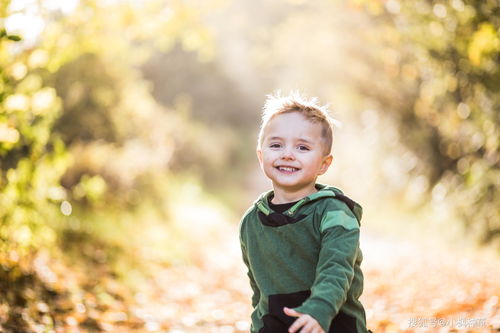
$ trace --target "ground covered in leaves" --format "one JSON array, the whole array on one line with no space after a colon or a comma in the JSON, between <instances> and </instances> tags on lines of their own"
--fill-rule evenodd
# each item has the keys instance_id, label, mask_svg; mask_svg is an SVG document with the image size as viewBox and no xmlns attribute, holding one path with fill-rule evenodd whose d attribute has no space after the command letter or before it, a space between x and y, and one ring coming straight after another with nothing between
<instances>
[{"instance_id":1,"label":"ground covered in leaves","mask_svg":"<svg viewBox=\"0 0 500 333\"><path fill-rule=\"evenodd\" d=\"M62 260L55 259L43 250L28 258L19 258L13 253L0 265L0 332L135 332L208 333L213 332L232 333L249 331L250 291L244 267L241 261L236 225L217 225L217 231L193 250L191 263L180 262L169 266L152 264L146 278L132 289L124 286L108 269L105 262L90 263L86 270L79 270ZM365 275L365 290L361 300L366 307L368 327L375 332L500 332L500 291L498 258L490 253L463 251L458 247L448 247L431 242L418 242L389 237L365 229L362 241L364 259L362 267ZM89 275L89 269L95 270Z\"/></svg>"}]
</instances>

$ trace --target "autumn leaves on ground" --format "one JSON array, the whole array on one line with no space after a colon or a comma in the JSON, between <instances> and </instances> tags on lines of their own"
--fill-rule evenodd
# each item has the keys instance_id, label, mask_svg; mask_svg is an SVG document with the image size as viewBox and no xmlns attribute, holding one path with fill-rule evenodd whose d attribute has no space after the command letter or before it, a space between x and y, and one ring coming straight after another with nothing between
<instances>
[{"instance_id":1,"label":"autumn leaves on ground","mask_svg":"<svg viewBox=\"0 0 500 333\"><path fill-rule=\"evenodd\" d=\"M169 264L141 263L145 270L131 285L116 277L100 254L99 245L95 243L84 262L69 262L51 257L43 249L30 259L19 259L13 251L2 266L0 282L2 290L6 290L7 300L0 303L0 331L5 332L187 332L249 332L250 290L241 259L237 234L237 224L221 220L188 220L189 225L179 225L180 233L186 236L185 242L189 248L189 259ZM365 277L365 289L362 299L366 309L368 326L373 332L496 332L500 327L500 293L498 259L488 251L474 252L424 239L420 241L385 235L365 227L362 238L363 266ZM194 219L197 213L190 213Z\"/></svg>"}]
</instances>

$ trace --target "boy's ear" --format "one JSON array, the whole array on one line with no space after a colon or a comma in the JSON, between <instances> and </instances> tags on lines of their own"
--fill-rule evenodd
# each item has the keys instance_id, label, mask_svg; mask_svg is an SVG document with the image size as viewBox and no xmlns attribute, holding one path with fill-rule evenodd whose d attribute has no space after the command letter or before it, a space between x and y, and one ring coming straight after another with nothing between
<instances>
[{"instance_id":1,"label":"boy's ear","mask_svg":"<svg viewBox=\"0 0 500 333\"><path fill-rule=\"evenodd\" d=\"M257 148L256 152L259 162L259 163L262 167L262 161L263 163L262 156L262 151L259 149L261 148Z\"/></svg>"},{"instance_id":2,"label":"boy's ear","mask_svg":"<svg viewBox=\"0 0 500 333\"><path fill-rule=\"evenodd\" d=\"M319 173L319 175L321 175L325 173L327 171L331 164L333 160L333 158L332 154L328 154L330 155L325 156L322 163Z\"/></svg>"}]
</instances>

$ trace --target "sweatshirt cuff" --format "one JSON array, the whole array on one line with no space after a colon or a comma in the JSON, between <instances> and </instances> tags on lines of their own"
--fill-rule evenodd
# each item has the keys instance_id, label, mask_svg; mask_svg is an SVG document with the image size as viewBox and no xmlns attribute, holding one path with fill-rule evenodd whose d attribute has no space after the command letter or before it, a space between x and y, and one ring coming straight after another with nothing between
<instances>
[{"instance_id":1,"label":"sweatshirt cuff","mask_svg":"<svg viewBox=\"0 0 500 333\"><path fill-rule=\"evenodd\" d=\"M327 303L320 300L311 300L304 302L301 306L294 308L297 312L311 315L315 319L316 319L325 332L328 332L331 323L335 315L334 311L331 307L331 305Z\"/></svg>"}]
</instances>

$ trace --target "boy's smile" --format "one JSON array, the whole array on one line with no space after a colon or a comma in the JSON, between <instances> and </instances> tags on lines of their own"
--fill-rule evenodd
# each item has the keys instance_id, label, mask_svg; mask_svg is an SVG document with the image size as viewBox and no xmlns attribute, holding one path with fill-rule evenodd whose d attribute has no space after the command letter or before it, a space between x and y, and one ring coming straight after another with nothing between
<instances>
[{"instance_id":1,"label":"boy's smile","mask_svg":"<svg viewBox=\"0 0 500 333\"><path fill-rule=\"evenodd\" d=\"M322 129L321 124L312 122L296 111L277 115L270 121L265 129L261 147L257 152L260 164L266 176L272 180L275 194L272 203L281 203L299 200L316 191L315 186L317 177L326 172L332 160L332 155L324 155L324 141L321 135Z\"/></svg>"}]
</instances>

